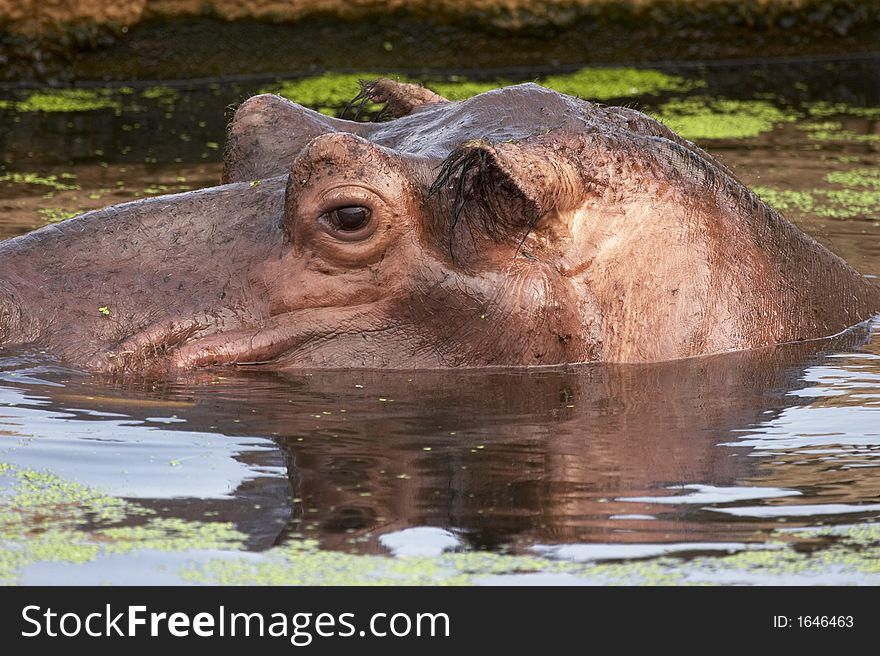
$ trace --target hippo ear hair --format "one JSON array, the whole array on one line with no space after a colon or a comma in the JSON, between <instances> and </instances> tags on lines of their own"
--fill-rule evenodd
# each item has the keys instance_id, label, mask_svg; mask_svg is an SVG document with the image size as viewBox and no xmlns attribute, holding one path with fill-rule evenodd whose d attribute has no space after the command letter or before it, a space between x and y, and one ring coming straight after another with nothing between
<instances>
[{"instance_id":1,"label":"hippo ear hair","mask_svg":"<svg viewBox=\"0 0 880 656\"><path fill-rule=\"evenodd\" d=\"M386 78L380 78L372 81L360 80L360 92L347 105L342 114L342 118L346 118L351 110L355 110L353 120L359 120L368 102L385 103L373 120L378 121L384 118L394 119L406 116L422 106L449 101L436 93L421 85L396 81Z\"/></svg>"},{"instance_id":2,"label":"hippo ear hair","mask_svg":"<svg viewBox=\"0 0 880 656\"><path fill-rule=\"evenodd\" d=\"M521 244L543 215L552 209L552 199L542 192L543 184L536 184L535 175L542 175L547 167L546 162L542 165L530 157L528 145L509 142L494 144L484 141L468 141L452 152L443 163L437 176L430 188L428 197L438 196L446 206L447 211L442 213L451 242L455 238L456 228L463 224L473 236L483 234L499 242L507 240L515 236Z\"/></svg>"}]
</instances>

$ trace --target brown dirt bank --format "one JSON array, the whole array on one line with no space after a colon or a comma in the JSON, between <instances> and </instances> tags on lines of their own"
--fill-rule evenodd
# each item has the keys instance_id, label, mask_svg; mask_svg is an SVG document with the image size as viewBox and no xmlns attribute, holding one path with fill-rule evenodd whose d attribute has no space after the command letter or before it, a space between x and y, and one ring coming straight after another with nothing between
<instances>
[{"instance_id":1,"label":"brown dirt bank","mask_svg":"<svg viewBox=\"0 0 880 656\"><path fill-rule=\"evenodd\" d=\"M548 0L540 3L533 0L116 0L0 0L0 80L154 79L298 71L327 68L400 70L539 67L625 61L632 62L806 54L835 54L880 51L880 0Z\"/></svg>"}]
</instances>

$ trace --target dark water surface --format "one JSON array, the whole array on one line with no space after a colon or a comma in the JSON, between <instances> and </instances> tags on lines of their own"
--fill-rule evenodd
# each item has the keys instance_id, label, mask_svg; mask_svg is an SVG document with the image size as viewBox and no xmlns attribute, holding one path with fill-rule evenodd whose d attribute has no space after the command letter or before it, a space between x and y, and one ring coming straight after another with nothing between
<instances>
[{"instance_id":1,"label":"dark water surface","mask_svg":"<svg viewBox=\"0 0 880 656\"><path fill-rule=\"evenodd\" d=\"M111 383L69 369L40 352L0 351L0 583L162 583L179 581L232 583L485 582L618 583L879 583L880 564L880 330L863 325L833 340L661 364L505 371L401 372L342 371L284 374L218 370L180 381ZM680 98L710 98L688 116L693 130L732 125L746 114L769 115L769 126L754 136L698 139L797 223L869 276L880 276L880 91L877 60L669 71L707 83ZM69 213L145 196L216 184L228 103L239 101L261 85L220 82L114 92L119 104L87 111L51 112L1 110L0 233L10 237ZM660 94L614 100L658 111L676 95ZM754 103L727 111L730 100Z\"/></svg>"}]
</instances>

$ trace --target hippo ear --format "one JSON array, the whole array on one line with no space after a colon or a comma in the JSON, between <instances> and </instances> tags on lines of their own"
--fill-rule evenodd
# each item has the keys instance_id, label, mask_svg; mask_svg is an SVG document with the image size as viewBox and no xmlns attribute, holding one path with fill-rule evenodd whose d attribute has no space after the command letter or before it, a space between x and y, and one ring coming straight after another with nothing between
<instances>
[{"instance_id":1,"label":"hippo ear","mask_svg":"<svg viewBox=\"0 0 880 656\"><path fill-rule=\"evenodd\" d=\"M419 108L428 105L448 102L447 99L419 84L399 82L386 78L381 78L371 81L360 80L360 93L349 102L341 117L346 118L350 111L355 108L354 119L358 120L366 104L371 101L385 105L374 120L378 120L383 117L392 119L407 116Z\"/></svg>"},{"instance_id":2,"label":"hippo ear","mask_svg":"<svg viewBox=\"0 0 880 656\"><path fill-rule=\"evenodd\" d=\"M552 212L566 210L575 206L580 197L577 191L583 185L569 157L565 157L550 143L542 141L505 142L494 144L483 141L470 141L459 147L447 157L429 191L429 197L438 196L446 207L442 220L452 241L456 232L464 226L473 235L478 231L500 242L515 238L521 243L532 229L539 225L541 218Z\"/></svg>"},{"instance_id":3,"label":"hippo ear","mask_svg":"<svg viewBox=\"0 0 880 656\"><path fill-rule=\"evenodd\" d=\"M339 132L361 133L367 130L365 124L358 124L329 117L273 94L260 94L250 98L238 107L230 124L224 156L222 183L242 182L282 175L286 173L290 163L307 144L321 135Z\"/></svg>"}]
</instances>

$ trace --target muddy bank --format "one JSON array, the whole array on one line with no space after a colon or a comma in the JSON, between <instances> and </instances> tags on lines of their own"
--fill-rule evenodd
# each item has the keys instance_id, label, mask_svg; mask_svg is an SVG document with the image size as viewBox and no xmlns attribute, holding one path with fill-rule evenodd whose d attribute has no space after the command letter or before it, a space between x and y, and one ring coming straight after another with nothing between
<instances>
[{"instance_id":1,"label":"muddy bank","mask_svg":"<svg viewBox=\"0 0 880 656\"><path fill-rule=\"evenodd\" d=\"M845 31L854 23L874 12L870 6L877 3L854 0L460 0L117 0L111 3L100 0L0 0L0 19L11 32L35 37L46 36L89 25L121 30L144 22L196 17L212 17L225 21L255 20L271 23L290 23L317 16L331 17L342 20L355 20L404 12L423 19L467 21L504 30L570 26L582 18L620 18L625 15L663 22L689 14L711 15L715 18L741 21L757 25L761 22L791 24L794 16L815 23L830 21L832 28Z\"/></svg>"},{"instance_id":2,"label":"muddy bank","mask_svg":"<svg viewBox=\"0 0 880 656\"><path fill-rule=\"evenodd\" d=\"M328 69L425 70L539 68L615 62L647 62L874 52L880 50L880 0L753 0L749 2L730 0L554 0L539 3L529 0L300 0L122 0L113 4L95 0L0 0L0 80L54 82L117 79L162 79L300 72Z\"/></svg>"}]
</instances>

